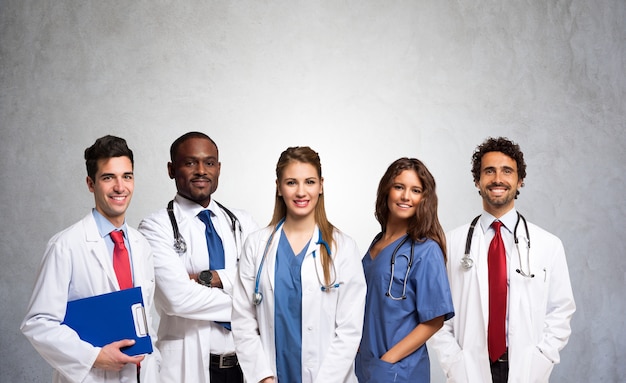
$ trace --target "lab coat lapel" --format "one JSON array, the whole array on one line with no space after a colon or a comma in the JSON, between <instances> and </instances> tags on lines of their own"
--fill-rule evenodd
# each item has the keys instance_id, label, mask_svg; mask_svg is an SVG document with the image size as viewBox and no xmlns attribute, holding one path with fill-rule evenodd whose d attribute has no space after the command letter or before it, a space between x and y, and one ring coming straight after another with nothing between
<instances>
[{"instance_id":1,"label":"lab coat lapel","mask_svg":"<svg viewBox=\"0 0 626 383\"><path fill-rule=\"evenodd\" d=\"M282 233L282 224L279 230L275 231L271 242L268 249L267 254L263 268L268 280L272 295L274 294L274 285L276 257L278 246ZM265 249L267 242L263 242L261 245L261 255ZM270 229L274 231L274 228Z\"/></svg>"},{"instance_id":2,"label":"lab coat lapel","mask_svg":"<svg viewBox=\"0 0 626 383\"><path fill-rule=\"evenodd\" d=\"M105 243L99 232L94 218L91 212L82 220L85 228L85 239L90 256L94 257L107 276L107 278L114 289L119 290L119 285L112 264L111 257L108 253L108 248Z\"/></svg>"},{"instance_id":3,"label":"lab coat lapel","mask_svg":"<svg viewBox=\"0 0 626 383\"><path fill-rule=\"evenodd\" d=\"M482 318L485 331L488 327L489 309L489 294L488 271L488 246L485 242L485 236L481 227L480 229L474 231L472 242L476 244L476 251L473 255L473 259L475 260L475 264L479 289Z\"/></svg>"}]
</instances>

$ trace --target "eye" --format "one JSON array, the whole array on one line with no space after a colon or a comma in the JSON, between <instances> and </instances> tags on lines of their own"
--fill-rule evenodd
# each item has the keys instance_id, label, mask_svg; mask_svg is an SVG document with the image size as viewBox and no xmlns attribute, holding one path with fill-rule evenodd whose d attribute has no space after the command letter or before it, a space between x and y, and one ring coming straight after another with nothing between
<instances>
[{"instance_id":1,"label":"eye","mask_svg":"<svg viewBox=\"0 0 626 383\"><path fill-rule=\"evenodd\" d=\"M184 165L188 167L191 167L196 165L196 161L190 160L184 162Z\"/></svg>"},{"instance_id":2,"label":"eye","mask_svg":"<svg viewBox=\"0 0 626 383\"><path fill-rule=\"evenodd\" d=\"M289 186L291 186L295 185L295 181L293 180L287 180L285 184Z\"/></svg>"},{"instance_id":3,"label":"eye","mask_svg":"<svg viewBox=\"0 0 626 383\"><path fill-rule=\"evenodd\" d=\"M309 185L312 185L316 184L316 180L312 179L310 179L305 182Z\"/></svg>"},{"instance_id":4,"label":"eye","mask_svg":"<svg viewBox=\"0 0 626 383\"><path fill-rule=\"evenodd\" d=\"M418 188L415 188L411 191L416 194L421 194L423 192L422 189Z\"/></svg>"},{"instance_id":5,"label":"eye","mask_svg":"<svg viewBox=\"0 0 626 383\"><path fill-rule=\"evenodd\" d=\"M206 166L211 167L215 166L216 162L212 160L211 161L207 161L206 164Z\"/></svg>"},{"instance_id":6,"label":"eye","mask_svg":"<svg viewBox=\"0 0 626 383\"><path fill-rule=\"evenodd\" d=\"M132 180L134 177L134 175L130 174L125 174L124 177L126 180Z\"/></svg>"},{"instance_id":7,"label":"eye","mask_svg":"<svg viewBox=\"0 0 626 383\"><path fill-rule=\"evenodd\" d=\"M402 190L405 188L401 185L397 184L395 185L393 185L393 189L398 190Z\"/></svg>"}]
</instances>

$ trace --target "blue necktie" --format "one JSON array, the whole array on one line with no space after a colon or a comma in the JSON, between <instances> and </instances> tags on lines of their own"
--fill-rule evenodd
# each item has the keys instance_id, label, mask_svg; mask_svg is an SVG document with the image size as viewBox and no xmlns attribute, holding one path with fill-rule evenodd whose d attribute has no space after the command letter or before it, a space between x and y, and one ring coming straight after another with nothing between
<instances>
[{"instance_id":1,"label":"blue necktie","mask_svg":"<svg viewBox=\"0 0 626 383\"><path fill-rule=\"evenodd\" d=\"M217 233L211 219L211 210L203 210L198 214L198 218L205 224L205 234L209 255L209 265L211 270L219 270L225 268L225 258L223 245L221 239ZM231 326L230 322L222 322L216 321L214 322L231 331Z\"/></svg>"},{"instance_id":2,"label":"blue necktie","mask_svg":"<svg viewBox=\"0 0 626 383\"><path fill-rule=\"evenodd\" d=\"M220 270L225 268L225 260L223 244L212 223L210 210L203 210L198 214L198 218L205 224L205 233L209 254L210 270Z\"/></svg>"}]
</instances>

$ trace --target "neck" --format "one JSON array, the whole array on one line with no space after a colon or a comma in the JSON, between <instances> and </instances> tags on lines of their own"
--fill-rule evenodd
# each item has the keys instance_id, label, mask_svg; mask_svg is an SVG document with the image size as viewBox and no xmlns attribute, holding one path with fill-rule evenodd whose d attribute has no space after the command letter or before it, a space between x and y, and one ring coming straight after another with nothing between
<instances>
[{"instance_id":1,"label":"neck","mask_svg":"<svg viewBox=\"0 0 626 383\"><path fill-rule=\"evenodd\" d=\"M483 206L485 211L493 216L498 219L500 218L506 214L514 208L514 205L510 205L498 207L490 206L492 205Z\"/></svg>"},{"instance_id":2,"label":"neck","mask_svg":"<svg viewBox=\"0 0 626 383\"><path fill-rule=\"evenodd\" d=\"M388 222L383 235L382 239L386 242L391 242L407 234L408 224L405 220L400 222Z\"/></svg>"},{"instance_id":3,"label":"neck","mask_svg":"<svg viewBox=\"0 0 626 383\"><path fill-rule=\"evenodd\" d=\"M283 226L283 230L287 233L311 233L315 227L316 223L314 216L312 215L305 217L293 217L287 216Z\"/></svg>"}]
</instances>

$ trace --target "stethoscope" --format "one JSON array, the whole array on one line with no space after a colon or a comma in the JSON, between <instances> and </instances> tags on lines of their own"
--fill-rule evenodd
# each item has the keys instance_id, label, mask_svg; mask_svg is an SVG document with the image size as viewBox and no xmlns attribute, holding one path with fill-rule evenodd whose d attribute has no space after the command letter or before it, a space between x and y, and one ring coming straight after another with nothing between
<instances>
[{"instance_id":1,"label":"stethoscope","mask_svg":"<svg viewBox=\"0 0 626 383\"><path fill-rule=\"evenodd\" d=\"M173 247L176 252L180 255L184 254L187 250L187 246L186 242L180 233L174 213L173 206L173 199L167 204L167 211L173 230L174 240ZM215 201L218 206L224 211L231 221L231 229L236 245L238 244L237 237L237 230L239 233L239 242L242 242L242 234L243 236L241 225L236 215L220 203Z\"/></svg>"},{"instance_id":2,"label":"stethoscope","mask_svg":"<svg viewBox=\"0 0 626 383\"><path fill-rule=\"evenodd\" d=\"M403 283L402 295L398 297L393 296L392 291L393 282L395 274L395 264L398 250L410 239L408 233L399 244L395 248L392 254L390 264L391 269L391 273L387 293L386 291L385 295L393 300L402 300L407 298L406 293L408 278L409 273L414 259L414 242L411 238L410 256L408 259L408 263ZM372 244L376 242L381 238L383 233L379 233L375 238Z\"/></svg>"},{"instance_id":3,"label":"stethoscope","mask_svg":"<svg viewBox=\"0 0 626 383\"><path fill-rule=\"evenodd\" d=\"M314 250L312 254L316 275L319 283L323 292L328 291L334 288L339 288L343 282L336 282L337 276L335 265L330 248L327 242L323 240L321 231L318 227L319 233L319 238L315 245L323 245L326 249L331 261L333 280L330 284L324 284L320 278L317 263L315 259L316 257L316 251ZM254 292L252 298L254 305L259 305L263 300L263 295L259 288L262 270L266 259L269 248L274 238L276 232L278 232L284 223L285 217L277 224L276 228L272 231L264 249L263 255L256 275Z\"/></svg>"},{"instance_id":4,"label":"stethoscope","mask_svg":"<svg viewBox=\"0 0 626 383\"><path fill-rule=\"evenodd\" d=\"M513 232L515 245L517 250L520 268L515 271L524 277L533 278L536 276L531 272L529 255L530 247L530 240L528 227L526 219L517 211L517 220ZM474 229L481 215L475 217L471 223L469 228L466 240L465 253L461 260L461 264L464 269L468 270L472 268L474 264L473 260L470 256L470 251L472 238ZM520 220L523 221L526 234L527 246L527 255L528 273L523 271L523 265L521 261L521 253L519 247L519 240L517 236L517 231Z\"/></svg>"}]
</instances>

